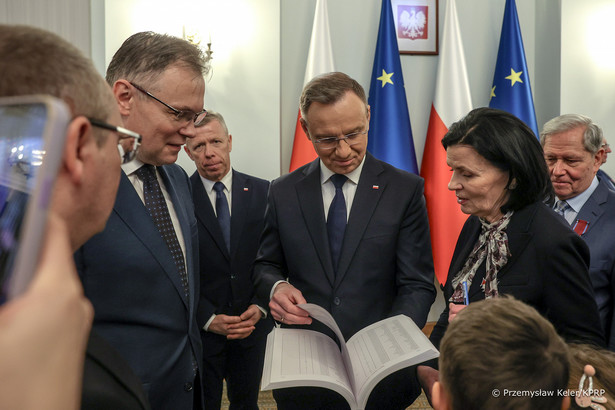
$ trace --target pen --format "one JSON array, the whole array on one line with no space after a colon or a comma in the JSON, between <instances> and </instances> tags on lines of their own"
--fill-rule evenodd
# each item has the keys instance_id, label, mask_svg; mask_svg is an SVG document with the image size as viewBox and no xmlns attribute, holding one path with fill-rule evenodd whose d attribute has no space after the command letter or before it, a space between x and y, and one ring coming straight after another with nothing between
<instances>
[{"instance_id":1,"label":"pen","mask_svg":"<svg viewBox=\"0 0 615 410\"><path fill-rule=\"evenodd\" d=\"M463 288L464 298L465 305L469 305L469 301L468 290L467 281L463 281L462 284Z\"/></svg>"}]
</instances>

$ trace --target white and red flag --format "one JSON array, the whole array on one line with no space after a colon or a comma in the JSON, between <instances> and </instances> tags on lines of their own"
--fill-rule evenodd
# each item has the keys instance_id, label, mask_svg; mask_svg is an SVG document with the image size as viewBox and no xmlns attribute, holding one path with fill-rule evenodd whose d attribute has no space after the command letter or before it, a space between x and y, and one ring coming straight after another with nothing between
<instances>
[{"instance_id":1,"label":"white and red flag","mask_svg":"<svg viewBox=\"0 0 615 410\"><path fill-rule=\"evenodd\" d=\"M437 74L435 95L431 110L420 174L425 180L425 194L428 212L436 278L443 285L446 281L449 266L459 233L467 217L461 211L454 192L447 189L452 173L446 163L446 152L440 142L452 124L463 117L472 109L472 104L463 48L458 24L455 0L448 0L447 4Z\"/></svg>"},{"instance_id":2,"label":"white and red flag","mask_svg":"<svg viewBox=\"0 0 615 410\"><path fill-rule=\"evenodd\" d=\"M326 0L317 0L310 44L305 74L304 81L304 85L314 77L318 75L334 71L333 55L331 43ZM317 156L310 141L301 127L299 120L301 114L299 110L297 118L292 154L290 164L290 172L314 160Z\"/></svg>"}]
</instances>

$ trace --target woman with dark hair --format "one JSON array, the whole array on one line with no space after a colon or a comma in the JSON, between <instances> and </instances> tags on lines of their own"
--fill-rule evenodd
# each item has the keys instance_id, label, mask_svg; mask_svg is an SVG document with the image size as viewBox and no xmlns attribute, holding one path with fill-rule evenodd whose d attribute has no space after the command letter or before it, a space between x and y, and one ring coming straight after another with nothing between
<instances>
[{"instance_id":1,"label":"woman with dark hair","mask_svg":"<svg viewBox=\"0 0 615 410\"><path fill-rule=\"evenodd\" d=\"M449 323L466 303L508 294L534 307L553 324L559 334L568 340L581 341L601 346L605 343L588 273L589 251L583 240L571 230L564 220L544 203L553 200L553 191L541 146L533 133L521 120L506 112L488 108L480 108L472 111L463 119L453 124L442 141L452 173L448 188L454 190L462 212L470 215L461 232L450 264L447 281L443 289L446 305L429 339L438 347ZM420 366L417 373L428 396L434 381L438 378L437 362L433 361L428 366ZM489 332L489 323L484 323L485 332Z\"/></svg>"}]
</instances>

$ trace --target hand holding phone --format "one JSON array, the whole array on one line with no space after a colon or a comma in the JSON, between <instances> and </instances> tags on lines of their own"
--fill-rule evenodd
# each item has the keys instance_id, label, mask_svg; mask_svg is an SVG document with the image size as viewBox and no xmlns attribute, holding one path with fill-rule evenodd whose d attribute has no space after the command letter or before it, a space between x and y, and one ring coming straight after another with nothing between
<instances>
[{"instance_id":1,"label":"hand holding phone","mask_svg":"<svg viewBox=\"0 0 615 410\"><path fill-rule=\"evenodd\" d=\"M53 188L63 153L67 126L70 120L69 110L63 101L49 96L21 96L0 98L0 278L2 282L2 301L12 298L24 292L30 281L38 263L47 219L47 214Z\"/></svg>"}]
</instances>

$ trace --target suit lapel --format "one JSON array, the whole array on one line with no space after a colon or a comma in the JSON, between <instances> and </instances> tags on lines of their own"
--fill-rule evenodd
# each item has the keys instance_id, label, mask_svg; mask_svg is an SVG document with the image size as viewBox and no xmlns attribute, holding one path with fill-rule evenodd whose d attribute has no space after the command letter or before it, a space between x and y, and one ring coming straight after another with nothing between
<instances>
[{"instance_id":1,"label":"suit lapel","mask_svg":"<svg viewBox=\"0 0 615 410\"><path fill-rule=\"evenodd\" d=\"M349 266L379 201L387 186L387 180L381 176L383 169L381 164L377 162L368 154L367 154L354 198L347 225L341 250L339 264L335 282L336 287L342 281L348 270Z\"/></svg>"},{"instance_id":2,"label":"suit lapel","mask_svg":"<svg viewBox=\"0 0 615 410\"><path fill-rule=\"evenodd\" d=\"M223 255L228 259L229 256L220 226L215 215L211 202L198 172L195 172L190 178L192 183L195 208L195 215L199 223L202 224L212 237Z\"/></svg>"},{"instance_id":3,"label":"suit lapel","mask_svg":"<svg viewBox=\"0 0 615 410\"><path fill-rule=\"evenodd\" d=\"M601 206L607 202L608 192L608 188L605 183L601 182L592 194L587 200L581 209L577 216L576 220L583 220L588 222L587 229L584 234L587 234L595 225L595 223L604 212L606 207ZM574 228L575 223L571 226Z\"/></svg>"},{"instance_id":4,"label":"suit lapel","mask_svg":"<svg viewBox=\"0 0 615 410\"><path fill-rule=\"evenodd\" d=\"M320 182L320 178L319 159L316 159L305 169L304 173L305 177L296 183L296 190L302 214L313 244L315 248L326 276L332 287L335 280L335 275L332 264L328 241L322 196L322 188Z\"/></svg>"},{"instance_id":5,"label":"suit lapel","mask_svg":"<svg viewBox=\"0 0 615 410\"><path fill-rule=\"evenodd\" d=\"M452 286L452 282L456 275L460 272L474 247L480 233L481 225L477 218L468 221L464 227L463 238L460 236L458 239L452 260L448 273L444 293L449 298L453 292ZM470 298L476 291L473 281L469 291Z\"/></svg>"},{"instance_id":6,"label":"suit lapel","mask_svg":"<svg viewBox=\"0 0 615 410\"><path fill-rule=\"evenodd\" d=\"M232 256L237 250L238 244L242 234L242 232L250 205L253 192L250 180L243 175L232 170L233 173L231 215L231 247L230 252Z\"/></svg>"},{"instance_id":7,"label":"suit lapel","mask_svg":"<svg viewBox=\"0 0 615 410\"><path fill-rule=\"evenodd\" d=\"M498 279L501 279L514 265L526 246L529 242L532 236L529 231L533 217L536 211L536 207L541 205L534 204L526 207L514 213L506 231L508 239L510 255L506 264L498 273ZM444 293L451 296L453 292L452 285L452 280L462 269L477 241L481 230L481 225L477 218L464 235L458 239L458 243L459 251L455 250L454 263L450 266ZM478 281L473 280L469 292L470 300L476 293L483 292L482 287Z\"/></svg>"},{"instance_id":8,"label":"suit lapel","mask_svg":"<svg viewBox=\"0 0 615 410\"><path fill-rule=\"evenodd\" d=\"M183 235L185 251L185 258L186 262L185 266L186 272L189 282L189 288L190 300L197 300L197 287L195 282L195 274L190 267L194 267L193 255L190 250L193 249L192 238L192 233L190 223L190 219L194 220L194 215L193 206L189 208L192 215L188 215L188 210L184 203L192 200L189 190L186 197L180 197L175 186L182 183L185 184L187 180L179 181L175 181L172 175L167 172L166 166L157 167L170 198L177 216L181 229L179 233ZM183 287L176 268L171 273L177 280L174 282L182 297L187 306L187 301L184 296ZM188 177L183 172L182 176Z\"/></svg>"},{"instance_id":9,"label":"suit lapel","mask_svg":"<svg viewBox=\"0 0 615 410\"><path fill-rule=\"evenodd\" d=\"M512 216L506 231L508 240L510 255L506 264L497 274L499 280L508 273L515 264L518 259L533 236L528 232L538 206L542 206L542 203L537 203L526 207L515 212Z\"/></svg>"},{"instance_id":10,"label":"suit lapel","mask_svg":"<svg viewBox=\"0 0 615 410\"><path fill-rule=\"evenodd\" d=\"M154 223L149 213L126 175L122 172L116 201L113 209L135 235L149 251L169 277L186 306L188 308L180 278L177 269L167 245ZM186 248L189 249L190 242L186 241Z\"/></svg>"}]
</instances>

